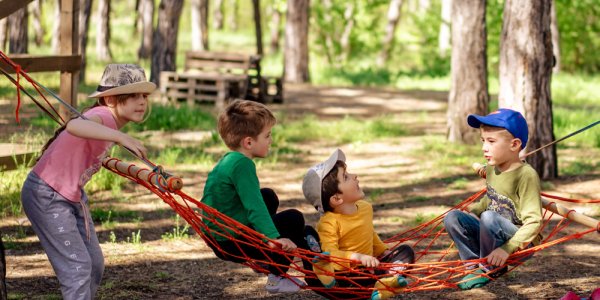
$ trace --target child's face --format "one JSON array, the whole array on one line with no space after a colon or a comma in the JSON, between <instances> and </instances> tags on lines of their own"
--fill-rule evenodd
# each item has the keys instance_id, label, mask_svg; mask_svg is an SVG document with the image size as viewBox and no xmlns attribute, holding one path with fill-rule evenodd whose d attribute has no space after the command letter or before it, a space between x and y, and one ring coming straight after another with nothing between
<instances>
[{"instance_id":1,"label":"child's face","mask_svg":"<svg viewBox=\"0 0 600 300\"><path fill-rule=\"evenodd\" d=\"M268 155L269 149L272 142L272 137L271 132L272 126L265 126L261 132L256 138L252 138L252 142L250 150L250 153L253 158L256 157L264 158Z\"/></svg>"},{"instance_id":2,"label":"child's face","mask_svg":"<svg viewBox=\"0 0 600 300\"><path fill-rule=\"evenodd\" d=\"M337 176L338 184L338 188L341 193L337 195L342 198L345 203L353 203L364 198L364 193L359 185L359 181L357 175L348 173L346 169L347 168L339 167Z\"/></svg>"},{"instance_id":3,"label":"child's face","mask_svg":"<svg viewBox=\"0 0 600 300\"><path fill-rule=\"evenodd\" d=\"M148 103L148 94L143 94L140 93L136 94L132 94L132 96L126 99L125 102L119 103L114 107L117 119L117 123L124 125L129 122L134 122L138 123L144 120L144 118Z\"/></svg>"},{"instance_id":4,"label":"child's face","mask_svg":"<svg viewBox=\"0 0 600 300\"><path fill-rule=\"evenodd\" d=\"M514 161L518 159L520 144L519 140L514 138L508 131L502 128L488 127L482 127L480 130L481 135L482 147L484 157L487 161L488 165L501 167L505 163Z\"/></svg>"}]
</instances>

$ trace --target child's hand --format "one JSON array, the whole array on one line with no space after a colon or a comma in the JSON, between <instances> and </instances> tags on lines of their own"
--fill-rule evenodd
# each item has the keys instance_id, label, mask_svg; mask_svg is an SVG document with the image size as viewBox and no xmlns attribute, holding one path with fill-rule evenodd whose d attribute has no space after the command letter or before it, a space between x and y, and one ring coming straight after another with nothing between
<instances>
[{"instance_id":1,"label":"child's hand","mask_svg":"<svg viewBox=\"0 0 600 300\"><path fill-rule=\"evenodd\" d=\"M145 159L147 151L143 144L138 140L128 135L123 133L117 142L121 145L129 149L130 150L136 155L140 157Z\"/></svg>"},{"instance_id":2,"label":"child's hand","mask_svg":"<svg viewBox=\"0 0 600 300\"><path fill-rule=\"evenodd\" d=\"M488 264L495 266L501 266L505 264L507 259L509 255L506 251L501 248L497 248L491 252L487 257L487 260Z\"/></svg>"},{"instance_id":3,"label":"child's hand","mask_svg":"<svg viewBox=\"0 0 600 300\"><path fill-rule=\"evenodd\" d=\"M363 266L370 268L377 267L379 264L379 260L376 258L372 256L358 253L353 253L350 258L354 260L360 261Z\"/></svg>"},{"instance_id":4,"label":"child's hand","mask_svg":"<svg viewBox=\"0 0 600 300\"><path fill-rule=\"evenodd\" d=\"M290 252L296 249L297 247L290 239L286 238L275 239L274 241L281 245L281 249L287 252ZM270 241L269 240L268 244L270 248L274 249L279 247L278 245Z\"/></svg>"}]
</instances>

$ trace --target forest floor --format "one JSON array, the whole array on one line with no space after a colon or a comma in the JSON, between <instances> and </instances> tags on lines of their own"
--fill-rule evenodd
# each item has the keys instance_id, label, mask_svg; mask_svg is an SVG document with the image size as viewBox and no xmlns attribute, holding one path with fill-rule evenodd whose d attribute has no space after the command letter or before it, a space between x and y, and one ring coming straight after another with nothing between
<instances>
[{"instance_id":1,"label":"forest floor","mask_svg":"<svg viewBox=\"0 0 600 300\"><path fill-rule=\"evenodd\" d=\"M346 88L303 86L286 86L286 103L269 106L289 118L301 117L308 113L316 114L319 119L338 118L348 115L367 118L385 114L395 115L413 134L365 143L339 146L345 151L350 171L359 175L360 183L367 194L377 193L374 218L376 229L385 238L415 226L409 222L400 223L392 221L395 216L410 219L417 215L440 214L455 204L457 199L465 199L483 187L484 182L471 173L467 165L455 174L469 179L460 189L449 188L446 178L429 178L428 169L435 168L422 156L414 155L422 146L422 136L444 136L447 92L403 91L379 88ZM93 207L136 212L136 220L120 221L118 216L111 223L95 224L104 254L106 267L98 298L103 299L322 299L310 290L291 295L270 295L264 289L266 278L241 265L219 260L193 231L189 238L175 239L163 238L164 234L174 230L174 212L158 198L139 186L128 183L121 194L115 196L108 192L95 194ZM454 289L409 293L396 297L406 299L558 299L571 290L582 296L588 296L593 289L600 287L600 271L597 264L600 251L600 235L593 233L541 251L519 268L482 288L468 291ZM0 232L7 237L12 237L6 251L8 292L12 299L60 299L59 284L43 251L26 218L7 217L0 220ZM290 162L280 162L273 165L259 165L258 172L262 186L272 187L279 195L282 209L297 208L304 212L308 224L315 224L319 215L304 199L301 190L302 177L308 167L328 156L337 146L326 142L299 145L305 154ZM548 192L567 197L586 199L600 199L600 173L595 171L587 176L563 177L552 181ZM184 177L186 193L200 199L208 170L192 170L176 166L172 171ZM598 215L598 207L579 205L578 209ZM591 155L567 149L558 154L576 156ZM581 231L584 227L574 224L566 228L567 232ZM4 113L3 130L20 130L8 125ZM400 179L415 178L414 184L407 184ZM140 241L134 241L139 229ZM7 102L2 102L6 114Z\"/></svg>"}]
</instances>

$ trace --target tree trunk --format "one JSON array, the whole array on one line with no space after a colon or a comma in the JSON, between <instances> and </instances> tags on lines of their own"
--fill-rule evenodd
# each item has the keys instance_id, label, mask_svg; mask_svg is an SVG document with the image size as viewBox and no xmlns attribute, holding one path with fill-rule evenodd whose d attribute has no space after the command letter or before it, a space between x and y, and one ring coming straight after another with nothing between
<instances>
[{"instance_id":1,"label":"tree trunk","mask_svg":"<svg viewBox=\"0 0 600 300\"><path fill-rule=\"evenodd\" d=\"M183 0L161 0L159 7L157 26L153 38L152 56L151 69L151 75L150 80L160 86L160 71L176 71L176 52L178 33L178 28L183 6Z\"/></svg>"},{"instance_id":2,"label":"tree trunk","mask_svg":"<svg viewBox=\"0 0 600 300\"><path fill-rule=\"evenodd\" d=\"M288 82L302 83L310 81L309 72L308 33L309 25L309 16L310 0L289 0L287 8L287 18L285 30L284 71L284 80Z\"/></svg>"},{"instance_id":3,"label":"tree trunk","mask_svg":"<svg viewBox=\"0 0 600 300\"><path fill-rule=\"evenodd\" d=\"M24 7L15 12L8 17L9 39L9 53L19 54L28 52L28 14L27 7Z\"/></svg>"},{"instance_id":4,"label":"tree trunk","mask_svg":"<svg viewBox=\"0 0 600 300\"><path fill-rule=\"evenodd\" d=\"M255 30L257 54L259 55L263 55L262 29L261 23L260 8L260 1L258 0L252 0L253 6Z\"/></svg>"},{"instance_id":5,"label":"tree trunk","mask_svg":"<svg viewBox=\"0 0 600 300\"><path fill-rule=\"evenodd\" d=\"M2 50L6 49L7 38L8 34L8 28L7 24L8 18L2 18L4 19L0 19L0 50Z\"/></svg>"},{"instance_id":6,"label":"tree trunk","mask_svg":"<svg viewBox=\"0 0 600 300\"><path fill-rule=\"evenodd\" d=\"M0 299L5 300L8 296L6 288L6 262L5 257L4 246L1 237L0 238Z\"/></svg>"},{"instance_id":7,"label":"tree trunk","mask_svg":"<svg viewBox=\"0 0 600 300\"><path fill-rule=\"evenodd\" d=\"M208 13L209 7L208 0L192 0L191 3L192 41L192 50L198 50L205 51L209 50L208 39Z\"/></svg>"},{"instance_id":8,"label":"tree trunk","mask_svg":"<svg viewBox=\"0 0 600 300\"><path fill-rule=\"evenodd\" d=\"M487 64L486 51L487 47L486 36L486 0L481 0L452 1L452 40L451 83L447 115L447 137L449 141L472 144L479 140L479 132L471 128L466 121L468 115L473 113L483 115L488 112L489 100L487 77Z\"/></svg>"},{"instance_id":9,"label":"tree trunk","mask_svg":"<svg viewBox=\"0 0 600 300\"><path fill-rule=\"evenodd\" d=\"M440 57L446 57L451 46L451 38L450 40L451 35L450 30L451 26L452 6L452 0L441 0L441 7L442 5L441 14L441 21L439 34L438 39L439 49L439 53Z\"/></svg>"},{"instance_id":10,"label":"tree trunk","mask_svg":"<svg viewBox=\"0 0 600 300\"><path fill-rule=\"evenodd\" d=\"M554 63L553 72L558 73L561 67L560 39L559 27L558 27L556 15L556 9L555 0L553 0L551 4L552 5L551 10L551 26L552 42L554 59Z\"/></svg>"},{"instance_id":11,"label":"tree trunk","mask_svg":"<svg viewBox=\"0 0 600 300\"><path fill-rule=\"evenodd\" d=\"M97 21L96 23L97 27L96 46L97 58L101 61L108 61L112 60L112 56L109 45L110 37L110 0L99 0L98 9Z\"/></svg>"},{"instance_id":12,"label":"tree trunk","mask_svg":"<svg viewBox=\"0 0 600 300\"><path fill-rule=\"evenodd\" d=\"M52 36L51 45L53 52L53 53L58 54L60 50L59 48L60 34L60 4L61 0L56 0L56 4L54 8L54 17L53 22L54 20L52 31L54 33Z\"/></svg>"},{"instance_id":13,"label":"tree trunk","mask_svg":"<svg viewBox=\"0 0 600 300\"><path fill-rule=\"evenodd\" d=\"M280 38L281 32L280 28L281 20L282 15L277 4L270 5L271 14L270 12L271 17L270 36L270 53L276 53L280 48Z\"/></svg>"},{"instance_id":14,"label":"tree trunk","mask_svg":"<svg viewBox=\"0 0 600 300\"><path fill-rule=\"evenodd\" d=\"M213 14L213 28L218 30L222 30L224 22L223 21L223 0L215 0L215 6Z\"/></svg>"},{"instance_id":15,"label":"tree trunk","mask_svg":"<svg viewBox=\"0 0 600 300\"><path fill-rule=\"evenodd\" d=\"M522 112L527 120L529 128L529 141L527 145L528 151L534 150L553 141L553 119L550 88L553 62L552 55L551 16L551 0L525 1L506 0L503 15L503 25L500 44L500 62L499 69L500 77L499 106L514 109ZM527 158L528 162L533 166L542 179L551 179L557 176L557 167L556 146L551 146Z\"/></svg>"},{"instance_id":16,"label":"tree trunk","mask_svg":"<svg viewBox=\"0 0 600 300\"><path fill-rule=\"evenodd\" d=\"M32 23L34 30L35 37L34 40L36 45L39 46L42 44L44 35L44 29L42 25L41 14L41 0L36 0L38 1L33 1L31 5Z\"/></svg>"},{"instance_id":17,"label":"tree trunk","mask_svg":"<svg viewBox=\"0 0 600 300\"><path fill-rule=\"evenodd\" d=\"M141 44L138 50L138 55L139 59L145 59L150 58L152 47L153 24L154 8L154 0L141 0L139 6L139 12L141 23Z\"/></svg>"},{"instance_id":18,"label":"tree trunk","mask_svg":"<svg viewBox=\"0 0 600 300\"><path fill-rule=\"evenodd\" d=\"M229 29L233 31L237 31L238 27L238 21L237 23L238 13L238 1L236 0L230 0L230 3L228 7L230 11L228 15L228 19Z\"/></svg>"},{"instance_id":19,"label":"tree trunk","mask_svg":"<svg viewBox=\"0 0 600 300\"><path fill-rule=\"evenodd\" d=\"M388 21L385 29L385 33L384 38L382 44L382 49L378 58L377 63L380 67L386 64L388 60L390 52L392 48L396 28L400 18L400 10L404 0L391 0L389 6L387 17Z\"/></svg>"},{"instance_id":20,"label":"tree trunk","mask_svg":"<svg viewBox=\"0 0 600 300\"><path fill-rule=\"evenodd\" d=\"M354 24L354 11L355 3L350 1L346 3L346 8L344 14L344 18L346 23L340 39L341 54L340 58L341 62L346 62L349 56L351 51L350 44L350 38L351 34Z\"/></svg>"},{"instance_id":21,"label":"tree trunk","mask_svg":"<svg viewBox=\"0 0 600 300\"><path fill-rule=\"evenodd\" d=\"M79 80L82 84L85 82L86 68L86 53L88 36L88 32L91 12L92 4L92 0L81 0L80 3L79 26L79 49L81 56L81 67L79 75Z\"/></svg>"}]
</instances>

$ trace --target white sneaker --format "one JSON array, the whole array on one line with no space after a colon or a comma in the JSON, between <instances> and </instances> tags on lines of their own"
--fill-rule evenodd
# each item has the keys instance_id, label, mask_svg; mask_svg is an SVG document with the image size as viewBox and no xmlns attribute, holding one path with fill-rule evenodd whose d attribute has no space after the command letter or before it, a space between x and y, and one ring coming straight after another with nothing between
<instances>
[{"instance_id":1,"label":"white sneaker","mask_svg":"<svg viewBox=\"0 0 600 300\"><path fill-rule=\"evenodd\" d=\"M269 274L267 279L266 290L270 293L294 293L299 291L301 287L307 284L296 278L291 279L278 276L273 274Z\"/></svg>"}]
</instances>

